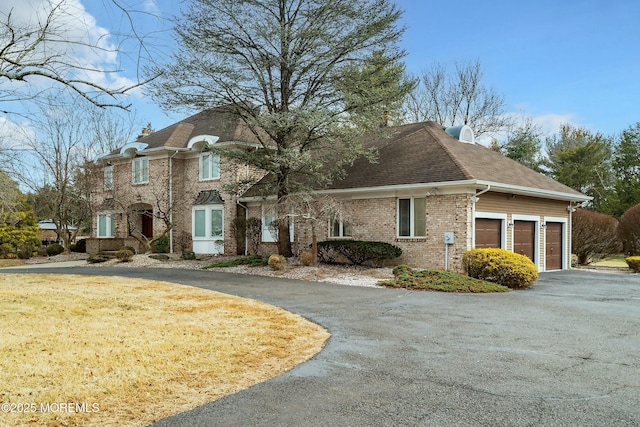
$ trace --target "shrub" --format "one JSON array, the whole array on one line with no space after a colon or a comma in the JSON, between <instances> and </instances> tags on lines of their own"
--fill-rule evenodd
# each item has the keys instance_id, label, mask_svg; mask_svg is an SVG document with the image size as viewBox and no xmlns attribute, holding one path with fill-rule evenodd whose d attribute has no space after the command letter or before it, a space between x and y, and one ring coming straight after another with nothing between
<instances>
[{"instance_id":1,"label":"shrub","mask_svg":"<svg viewBox=\"0 0 640 427\"><path fill-rule=\"evenodd\" d=\"M462 260L464 269L470 277L493 282L514 289L523 289L532 285L538 279L538 274L536 266L528 257L502 249L486 248L469 250L464 254Z\"/></svg>"},{"instance_id":2,"label":"shrub","mask_svg":"<svg viewBox=\"0 0 640 427\"><path fill-rule=\"evenodd\" d=\"M216 263L203 267L203 269L217 268L232 267L240 265L249 265L253 267L264 266L268 265L268 260L265 258L263 258L259 255L252 255L247 257L240 257L233 260Z\"/></svg>"},{"instance_id":3,"label":"shrub","mask_svg":"<svg viewBox=\"0 0 640 427\"><path fill-rule=\"evenodd\" d=\"M618 221L611 216L590 211L586 209L578 208L572 215L572 246L573 252L577 255L579 264L584 265L596 258L601 258L605 256L619 253L621 249L620 242L616 234L616 230L618 226Z\"/></svg>"},{"instance_id":4,"label":"shrub","mask_svg":"<svg viewBox=\"0 0 640 427\"><path fill-rule=\"evenodd\" d=\"M124 246L120 249L126 249L130 251L135 255L137 252L135 248L131 246Z\"/></svg>"},{"instance_id":5,"label":"shrub","mask_svg":"<svg viewBox=\"0 0 640 427\"><path fill-rule=\"evenodd\" d=\"M169 249L169 239L167 235L162 235L153 243L154 251L157 253L167 253Z\"/></svg>"},{"instance_id":6,"label":"shrub","mask_svg":"<svg viewBox=\"0 0 640 427\"><path fill-rule=\"evenodd\" d=\"M625 261L630 269L636 273L640 273L640 256L633 256L625 258Z\"/></svg>"},{"instance_id":7,"label":"shrub","mask_svg":"<svg viewBox=\"0 0 640 427\"><path fill-rule=\"evenodd\" d=\"M250 217L247 221L246 226L246 230L248 243L249 247L248 250L250 254L257 254L260 246L262 234L262 222L260 218Z\"/></svg>"},{"instance_id":8,"label":"shrub","mask_svg":"<svg viewBox=\"0 0 640 427\"><path fill-rule=\"evenodd\" d=\"M269 267L273 270L277 271L284 270L287 264L286 258L283 256L274 254L269 257L268 262Z\"/></svg>"},{"instance_id":9,"label":"shrub","mask_svg":"<svg viewBox=\"0 0 640 427\"><path fill-rule=\"evenodd\" d=\"M37 255L40 257L44 257L48 255L47 254L46 247L42 246L40 246L37 251Z\"/></svg>"},{"instance_id":10,"label":"shrub","mask_svg":"<svg viewBox=\"0 0 640 427\"><path fill-rule=\"evenodd\" d=\"M237 255L241 255L245 253L245 249L247 232L247 221L245 217L237 217L232 220L231 225L231 230L234 236L236 241Z\"/></svg>"},{"instance_id":11,"label":"shrub","mask_svg":"<svg viewBox=\"0 0 640 427\"><path fill-rule=\"evenodd\" d=\"M22 246L17 249L17 257L21 259L29 259L33 256L34 250L33 246L30 242Z\"/></svg>"},{"instance_id":12,"label":"shrub","mask_svg":"<svg viewBox=\"0 0 640 427\"><path fill-rule=\"evenodd\" d=\"M640 204L639 204L628 209L621 217L617 229L617 235L622 243L624 253L628 255L635 256L640 255Z\"/></svg>"},{"instance_id":13,"label":"shrub","mask_svg":"<svg viewBox=\"0 0 640 427\"><path fill-rule=\"evenodd\" d=\"M99 255L94 255L90 256L87 258L87 262L92 264L105 262L109 260L109 258L107 255L97 254Z\"/></svg>"},{"instance_id":14,"label":"shrub","mask_svg":"<svg viewBox=\"0 0 640 427\"><path fill-rule=\"evenodd\" d=\"M473 278L449 271L427 270L413 270L405 265L399 265L393 269L395 279L378 282L378 284L386 287L445 292L476 293L501 292L509 292L509 288L501 285Z\"/></svg>"},{"instance_id":15,"label":"shrub","mask_svg":"<svg viewBox=\"0 0 640 427\"><path fill-rule=\"evenodd\" d=\"M171 258L167 255L163 254L152 254L154 255L149 255L149 258L161 261L166 261L170 259Z\"/></svg>"},{"instance_id":16,"label":"shrub","mask_svg":"<svg viewBox=\"0 0 640 427\"><path fill-rule=\"evenodd\" d=\"M115 257L122 262L130 262L134 254L131 250L124 248L115 253Z\"/></svg>"},{"instance_id":17,"label":"shrub","mask_svg":"<svg viewBox=\"0 0 640 427\"><path fill-rule=\"evenodd\" d=\"M194 260L196 259L196 255L193 251L187 250L183 250L181 254L181 258L184 260Z\"/></svg>"},{"instance_id":18,"label":"shrub","mask_svg":"<svg viewBox=\"0 0 640 427\"><path fill-rule=\"evenodd\" d=\"M57 243L56 243L49 245L46 249L47 255L52 256L54 256L62 253L64 250L63 246Z\"/></svg>"},{"instance_id":19,"label":"shrub","mask_svg":"<svg viewBox=\"0 0 640 427\"><path fill-rule=\"evenodd\" d=\"M304 266L308 266L312 264L313 262L313 255L311 252L305 251L300 254L300 261Z\"/></svg>"},{"instance_id":20,"label":"shrub","mask_svg":"<svg viewBox=\"0 0 640 427\"><path fill-rule=\"evenodd\" d=\"M75 246L73 246L70 248L72 252L81 253L86 253L86 239L81 239L76 242Z\"/></svg>"},{"instance_id":21,"label":"shrub","mask_svg":"<svg viewBox=\"0 0 640 427\"><path fill-rule=\"evenodd\" d=\"M379 263L384 260L391 259L398 257L403 253L401 248L385 242L349 240L331 240L318 243L318 256L326 262L335 262L335 253L339 254L347 258L353 265L360 265L368 261L375 263Z\"/></svg>"}]
</instances>

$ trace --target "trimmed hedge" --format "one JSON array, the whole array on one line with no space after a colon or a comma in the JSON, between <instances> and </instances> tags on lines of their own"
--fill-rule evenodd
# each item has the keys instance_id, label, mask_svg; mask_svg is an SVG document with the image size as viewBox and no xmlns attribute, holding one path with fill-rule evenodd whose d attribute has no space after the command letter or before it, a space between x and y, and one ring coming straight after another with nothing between
<instances>
[{"instance_id":1,"label":"trimmed hedge","mask_svg":"<svg viewBox=\"0 0 640 427\"><path fill-rule=\"evenodd\" d=\"M527 288L533 284L538 279L538 274L536 266L528 257L502 249L486 248L469 250L462 257L463 267L469 276L475 278L490 281L514 289L522 289Z\"/></svg>"},{"instance_id":2,"label":"trimmed hedge","mask_svg":"<svg viewBox=\"0 0 640 427\"><path fill-rule=\"evenodd\" d=\"M49 245L46 249L47 255L52 256L58 255L65 251L64 250L63 246L57 243L56 243Z\"/></svg>"},{"instance_id":3,"label":"trimmed hedge","mask_svg":"<svg viewBox=\"0 0 640 427\"><path fill-rule=\"evenodd\" d=\"M625 258L625 261L630 269L636 273L640 273L640 256L633 256Z\"/></svg>"},{"instance_id":4,"label":"trimmed hedge","mask_svg":"<svg viewBox=\"0 0 640 427\"><path fill-rule=\"evenodd\" d=\"M318 255L322 262L329 263L335 263L338 254L346 257L353 265L360 265L367 261L379 262L384 260L396 258L402 255L402 249L389 243L373 241L345 240L329 240L318 243Z\"/></svg>"}]
</instances>

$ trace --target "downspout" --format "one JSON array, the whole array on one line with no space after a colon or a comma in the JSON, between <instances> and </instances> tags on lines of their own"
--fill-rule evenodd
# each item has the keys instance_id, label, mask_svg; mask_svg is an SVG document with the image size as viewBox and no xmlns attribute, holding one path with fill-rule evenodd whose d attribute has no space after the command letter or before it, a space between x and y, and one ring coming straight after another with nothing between
<instances>
[{"instance_id":1,"label":"downspout","mask_svg":"<svg viewBox=\"0 0 640 427\"><path fill-rule=\"evenodd\" d=\"M491 185L487 183L487 188L475 194L473 198L472 199L472 231L471 235L472 239L472 248L475 248L475 220L476 204L479 200L479 196L480 196L486 193L491 190Z\"/></svg>"},{"instance_id":2,"label":"downspout","mask_svg":"<svg viewBox=\"0 0 640 427\"><path fill-rule=\"evenodd\" d=\"M577 205L573 207L573 203L571 200L568 207L569 215L568 234L567 238L568 242L568 260L566 260L568 263L568 269L572 269L572 258L573 260L572 253L572 214L576 209Z\"/></svg>"},{"instance_id":3,"label":"downspout","mask_svg":"<svg viewBox=\"0 0 640 427\"><path fill-rule=\"evenodd\" d=\"M248 254L248 239L247 230L248 214L248 208L245 204L244 206L240 201L236 201L237 205L241 206L245 211L245 248L244 255L247 256Z\"/></svg>"},{"instance_id":4,"label":"downspout","mask_svg":"<svg viewBox=\"0 0 640 427\"><path fill-rule=\"evenodd\" d=\"M173 158L177 155L179 151L177 149L174 154L169 157L169 219L171 226L169 231L170 249L170 253L174 253L173 242L173 230L174 226L173 221L173 179L172 162Z\"/></svg>"}]
</instances>

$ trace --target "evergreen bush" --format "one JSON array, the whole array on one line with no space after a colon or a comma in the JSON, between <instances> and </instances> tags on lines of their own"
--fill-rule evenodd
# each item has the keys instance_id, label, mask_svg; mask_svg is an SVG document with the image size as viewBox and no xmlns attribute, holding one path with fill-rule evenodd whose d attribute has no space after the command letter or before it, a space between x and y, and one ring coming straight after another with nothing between
<instances>
[{"instance_id":1,"label":"evergreen bush","mask_svg":"<svg viewBox=\"0 0 640 427\"><path fill-rule=\"evenodd\" d=\"M153 243L154 251L157 253L167 253L169 250L169 239L167 235L162 235Z\"/></svg>"},{"instance_id":2,"label":"evergreen bush","mask_svg":"<svg viewBox=\"0 0 640 427\"><path fill-rule=\"evenodd\" d=\"M488 248L481 248L467 251L463 256L462 260L464 269L470 277L493 282L514 289L522 289L527 288L533 284L538 279L538 274L536 266L528 257L502 249Z\"/></svg>"},{"instance_id":3,"label":"evergreen bush","mask_svg":"<svg viewBox=\"0 0 640 427\"><path fill-rule=\"evenodd\" d=\"M65 251L64 250L63 246L57 243L56 243L49 245L46 249L47 255L52 256L58 255Z\"/></svg>"},{"instance_id":4,"label":"evergreen bush","mask_svg":"<svg viewBox=\"0 0 640 427\"><path fill-rule=\"evenodd\" d=\"M630 269L634 272L636 273L640 273L640 256L631 256L633 257L629 257L625 258L625 261Z\"/></svg>"},{"instance_id":5,"label":"evergreen bush","mask_svg":"<svg viewBox=\"0 0 640 427\"><path fill-rule=\"evenodd\" d=\"M81 239L76 242L75 246L73 246L70 248L72 252L81 253L86 253L86 239Z\"/></svg>"},{"instance_id":6,"label":"evergreen bush","mask_svg":"<svg viewBox=\"0 0 640 427\"><path fill-rule=\"evenodd\" d=\"M377 264L384 260L396 258L402 255L402 249L394 245L385 242L350 240L329 240L318 243L318 250L319 258L328 263L336 262L337 254L344 256L354 265L361 265L365 262L370 261L375 264Z\"/></svg>"}]
</instances>

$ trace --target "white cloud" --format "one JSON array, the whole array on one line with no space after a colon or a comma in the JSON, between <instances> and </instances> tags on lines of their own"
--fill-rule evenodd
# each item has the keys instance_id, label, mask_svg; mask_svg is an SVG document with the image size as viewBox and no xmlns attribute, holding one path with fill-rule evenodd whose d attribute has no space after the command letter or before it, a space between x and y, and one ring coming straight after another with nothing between
<instances>
[{"instance_id":1,"label":"white cloud","mask_svg":"<svg viewBox=\"0 0 640 427\"><path fill-rule=\"evenodd\" d=\"M0 14L5 16L10 13L15 26L38 29L50 14L54 17L50 25L51 41L41 45L32 55L32 59L60 55L56 68L61 71L66 71L68 77L86 80L104 87L115 88L132 86L136 82L117 71L120 67L119 47L117 39L105 28L98 25L95 17L86 10L80 0L63 0L54 2L49 0L3 0L0 5ZM47 86L52 83L44 79L32 79L31 84ZM52 4L58 7L52 15Z\"/></svg>"}]
</instances>

